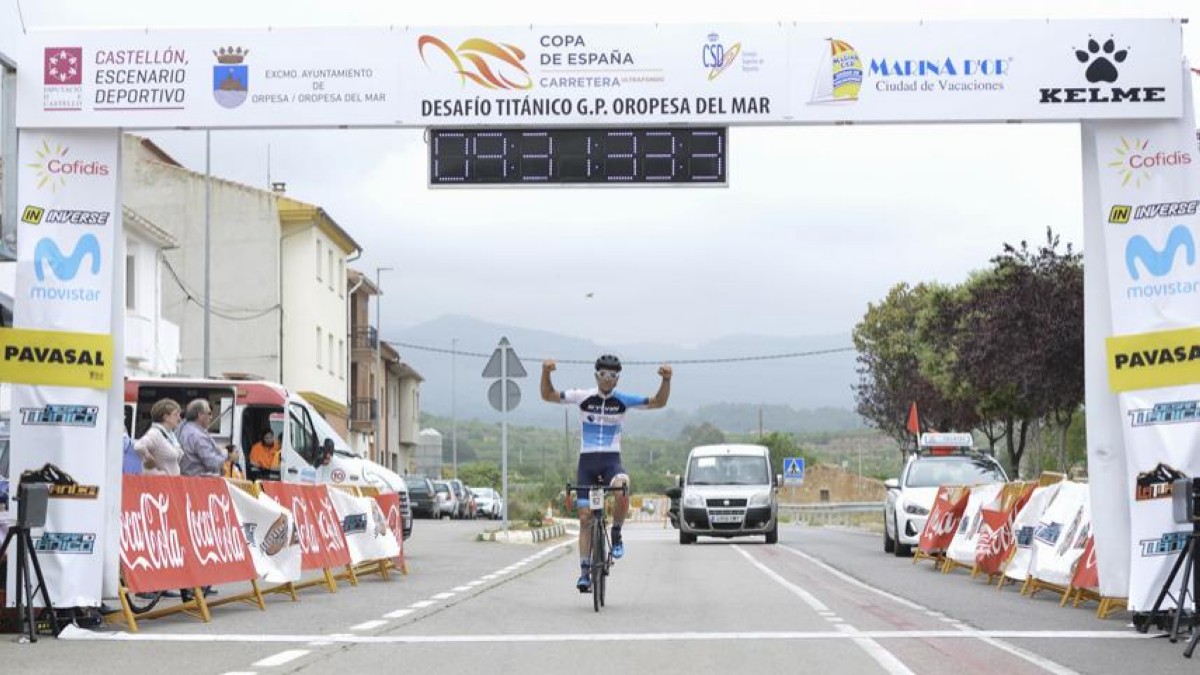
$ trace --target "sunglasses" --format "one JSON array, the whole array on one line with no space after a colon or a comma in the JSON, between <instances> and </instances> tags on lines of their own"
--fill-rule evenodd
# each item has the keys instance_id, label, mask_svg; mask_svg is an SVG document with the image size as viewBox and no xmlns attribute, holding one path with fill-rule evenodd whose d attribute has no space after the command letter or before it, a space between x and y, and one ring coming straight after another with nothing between
<instances>
[{"instance_id":1,"label":"sunglasses","mask_svg":"<svg viewBox=\"0 0 1200 675\"><path fill-rule=\"evenodd\" d=\"M614 381L618 379L620 374L616 371L606 370L596 370L596 376L598 379Z\"/></svg>"}]
</instances>

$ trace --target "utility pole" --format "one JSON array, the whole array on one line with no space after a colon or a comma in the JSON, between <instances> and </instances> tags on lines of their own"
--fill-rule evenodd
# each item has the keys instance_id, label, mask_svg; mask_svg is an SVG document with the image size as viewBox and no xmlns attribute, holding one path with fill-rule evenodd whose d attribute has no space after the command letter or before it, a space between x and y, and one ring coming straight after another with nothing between
<instances>
[{"instance_id":1,"label":"utility pole","mask_svg":"<svg viewBox=\"0 0 1200 675\"><path fill-rule=\"evenodd\" d=\"M457 430L456 407L456 368L457 338L452 338L452 355L451 396L452 430L452 457L453 477L457 480Z\"/></svg>"},{"instance_id":2,"label":"utility pole","mask_svg":"<svg viewBox=\"0 0 1200 675\"><path fill-rule=\"evenodd\" d=\"M211 311L211 281L210 267L211 245L211 130L205 130L205 191L204 224L204 305L203 328L203 374L205 378L211 378L211 352L210 333Z\"/></svg>"},{"instance_id":3,"label":"utility pole","mask_svg":"<svg viewBox=\"0 0 1200 675\"><path fill-rule=\"evenodd\" d=\"M382 338L382 297L383 293L380 278L382 272L393 271L393 267L376 267L376 276L377 308L376 315L375 356L375 368L376 386L372 392L375 397L374 406L374 428L375 438L374 447L375 461L387 465L384 459L383 425L382 421L384 412L382 404L386 383L386 378L382 362L381 352Z\"/></svg>"}]
</instances>

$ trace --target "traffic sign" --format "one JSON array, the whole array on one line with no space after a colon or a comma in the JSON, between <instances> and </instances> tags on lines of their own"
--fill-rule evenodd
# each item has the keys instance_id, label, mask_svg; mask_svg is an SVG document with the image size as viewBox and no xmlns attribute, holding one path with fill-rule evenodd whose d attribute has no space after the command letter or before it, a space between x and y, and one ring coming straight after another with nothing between
<instances>
[{"instance_id":1,"label":"traffic sign","mask_svg":"<svg viewBox=\"0 0 1200 675\"><path fill-rule=\"evenodd\" d=\"M784 459L784 481L785 485L798 485L803 483L805 471L805 462L803 457L790 457Z\"/></svg>"},{"instance_id":2,"label":"traffic sign","mask_svg":"<svg viewBox=\"0 0 1200 675\"><path fill-rule=\"evenodd\" d=\"M498 378L502 377L517 378L527 377L527 373L506 337L501 339L500 344L492 354L482 374L483 378Z\"/></svg>"},{"instance_id":3,"label":"traffic sign","mask_svg":"<svg viewBox=\"0 0 1200 675\"><path fill-rule=\"evenodd\" d=\"M516 408L521 400L520 390L517 384L510 380L498 380L492 383L488 390L488 398L489 402L495 410L502 412L507 412ZM507 398L505 402L501 387L507 384ZM507 402L507 409L503 406Z\"/></svg>"}]
</instances>

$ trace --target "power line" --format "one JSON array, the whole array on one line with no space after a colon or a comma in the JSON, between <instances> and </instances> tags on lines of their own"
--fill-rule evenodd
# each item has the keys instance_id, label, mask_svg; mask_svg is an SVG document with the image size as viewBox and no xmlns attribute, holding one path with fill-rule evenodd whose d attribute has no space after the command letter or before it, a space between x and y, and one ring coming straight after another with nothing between
<instances>
[{"instance_id":1,"label":"power line","mask_svg":"<svg viewBox=\"0 0 1200 675\"><path fill-rule=\"evenodd\" d=\"M774 354L696 359L675 359L626 361L622 362L629 365L658 365L664 363L693 365L778 360L800 358L855 351L853 347L826 349ZM413 350L489 359L492 353L471 352L409 343L384 340L389 344ZM595 359L568 359L554 358L556 362L564 364L593 364ZM552 357L523 357L524 361L542 361Z\"/></svg>"}]
</instances>

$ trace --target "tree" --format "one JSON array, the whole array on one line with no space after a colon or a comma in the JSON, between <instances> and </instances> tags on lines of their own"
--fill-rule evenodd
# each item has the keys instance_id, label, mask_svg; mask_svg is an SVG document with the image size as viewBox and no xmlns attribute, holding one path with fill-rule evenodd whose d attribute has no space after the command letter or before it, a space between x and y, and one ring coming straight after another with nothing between
<instances>
[{"instance_id":1,"label":"tree","mask_svg":"<svg viewBox=\"0 0 1200 675\"><path fill-rule=\"evenodd\" d=\"M725 443L726 439L724 432L712 424L706 421L696 425L688 425L680 432L680 440L684 442L689 448L704 445L718 444Z\"/></svg>"},{"instance_id":2,"label":"tree","mask_svg":"<svg viewBox=\"0 0 1200 675\"><path fill-rule=\"evenodd\" d=\"M881 432L896 439L902 446L913 445L913 438L906 428L910 405L915 402L920 413L921 429L938 428L946 429L952 416L947 412L951 407L936 385L922 373L920 366L921 345L917 331L919 317L937 287L924 284L913 287L901 282L892 288L882 303L869 305L863 320L854 327L853 339L857 352L859 383L855 386L856 412Z\"/></svg>"},{"instance_id":3,"label":"tree","mask_svg":"<svg viewBox=\"0 0 1200 675\"><path fill-rule=\"evenodd\" d=\"M469 464L459 465L458 476L466 485L474 487L490 487L500 490L502 483L502 479L498 466L488 462L474 462Z\"/></svg>"}]
</instances>

